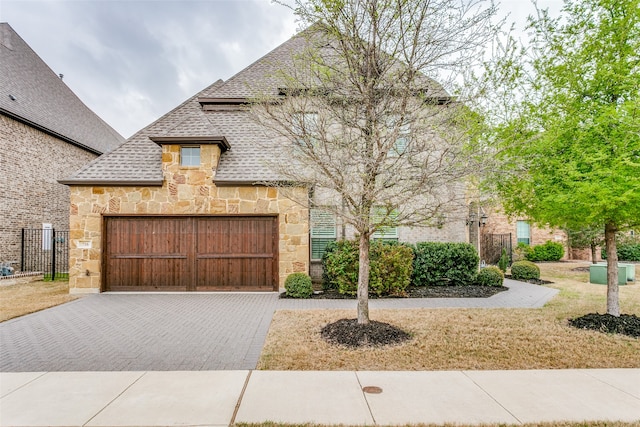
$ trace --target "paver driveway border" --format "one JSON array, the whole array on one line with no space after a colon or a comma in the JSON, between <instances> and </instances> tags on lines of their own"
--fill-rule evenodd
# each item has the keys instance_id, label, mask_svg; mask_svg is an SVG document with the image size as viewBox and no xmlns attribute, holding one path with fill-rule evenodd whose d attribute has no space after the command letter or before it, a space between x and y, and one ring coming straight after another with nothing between
<instances>
[{"instance_id":1,"label":"paver driveway border","mask_svg":"<svg viewBox=\"0 0 640 427\"><path fill-rule=\"evenodd\" d=\"M279 299L277 293L225 293L135 294L105 293L87 296L69 303L0 323L0 372L113 371L165 371L238 370L255 369L274 312L279 309L355 309L355 300L305 300ZM541 307L559 291L554 289L512 281L504 281L511 289L488 298L371 299L370 308L471 307L488 308L509 307L518 308Z\"/></svg>"}]
</instances>

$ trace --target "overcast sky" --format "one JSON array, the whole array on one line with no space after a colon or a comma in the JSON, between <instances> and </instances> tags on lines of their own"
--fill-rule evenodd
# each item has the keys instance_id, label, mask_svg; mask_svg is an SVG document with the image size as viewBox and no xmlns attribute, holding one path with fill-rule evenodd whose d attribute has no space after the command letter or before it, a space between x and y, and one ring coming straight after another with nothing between
<instances>
[{"instance_id":1,"label":"overcast sky","mask_svg":"<svg viewBox=\"0 0 640 427\"><path fill-rule=\"evenodd\" d=\"M292 12L284 7L265 0L11 0L0 0L0 22L8 22L54 72L64 74L64 81L84 103L126 138L218 79L227 79L295 34L298 25ZM530 0L501 0L501 14L522 27L526 18L534 10ZM557 12L562 0L538 0L539 5Z\"/></svg>"}]
</instances>

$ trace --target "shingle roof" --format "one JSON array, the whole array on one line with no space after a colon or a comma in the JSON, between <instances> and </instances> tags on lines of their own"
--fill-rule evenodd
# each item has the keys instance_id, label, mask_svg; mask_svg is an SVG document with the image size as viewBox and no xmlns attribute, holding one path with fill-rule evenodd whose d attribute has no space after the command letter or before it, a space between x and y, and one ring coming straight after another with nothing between
<instances>
[{"instance_id":1,"label":"shingle roof","mask_svg":"<svg viewBox=\"0 0 640 427\"><path fill-rule=\"evenodd\" d=\"M88 108L7 23L0 23L0 112L30 125L57 136L69 142L99 154L107 152L123 142L124 138Z\"/></svg>"},{"instance_id":2,"label":"shingle roof","mask_svg":"<svg viewBox=\"0 0 640 427\"><path fill-rule=\"evenodd\" d=\"M176 136L195 135L213 128L208 122L197 100L198 96L205 96L214 88L222 84L222 80L218 80L213 84L184 102L154 122L136 133L123 144L112 151L99 157L86 165L69 178L60 182L66 184L135 184L162 185L163 175L161 166L162 148L148 137L165 136ZM188 132L191 125L192 131Z\"/></svg>"},{"instance_id":3,"label":"shingle roof","mask_svg":"<svg viewBox=\"0 0 640 427\"><path fill-rule=\"evenodd\" d=\"M302 33L296 35L262 57L229 79L222 85L214 90L209 96L213 98L249 98L261 94L277 94L278 85L282 80L276 75L277 71L289 66L292 62L292 55L296 52L302 51L306 47L307 39Z\"/></svg>"},{"instance_id":4,"label":"shingle roof","mask_svg":"<svg viewBox=\"0 0 640 427\"><path fill-rule=\"evenodd\" d=\"M221 155L215 178L215 183L253 183L283 179L267 167L267 160L278 154L278 147L273 139L267 138L263 128L249 117L250 113L237 104L240 100L264 93L278 94L278 70L292 63L292 54L306 47L307 39L304 35L296 35L261 58L225 82L220 80L195 95L156 121L140 131L111 153L101 156L69 178L61 182L67 184L94 185L122 184L133 185L161 185L163 180L161 161L161 148L149 137L187 137L208 136L225 137L231 148ZM199 101L207 98L229 103L204 110Z\"/></svg>"}]
</instances>

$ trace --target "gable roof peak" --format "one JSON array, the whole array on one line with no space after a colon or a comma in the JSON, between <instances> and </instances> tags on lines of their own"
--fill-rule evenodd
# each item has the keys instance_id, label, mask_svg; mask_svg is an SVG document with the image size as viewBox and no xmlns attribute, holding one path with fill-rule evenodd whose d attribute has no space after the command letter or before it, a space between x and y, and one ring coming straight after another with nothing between
<instances>
[{"instance_id":1,"label":"gable roof peak","mask_svg":"<svg viewBox=\"0 0 640 427\"><path fill-rule=\"evenodd\" d=\"M0 113L77 146L98 154L110 151L122 142L124 138L83 103L60 78L29 46L13 29L8 23L0 23L0 90L4 95L0 97Z\"/></svg>"}]
</instances>

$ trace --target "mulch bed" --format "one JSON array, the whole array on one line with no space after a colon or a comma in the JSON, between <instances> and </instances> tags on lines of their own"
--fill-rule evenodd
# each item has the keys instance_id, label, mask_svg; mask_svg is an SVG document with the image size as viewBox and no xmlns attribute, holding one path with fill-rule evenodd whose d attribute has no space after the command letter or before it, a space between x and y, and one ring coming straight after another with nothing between
<instances>
[{"instance_id":1,"label":"mulch bed","mask_svg":"<svg viewBox=\"0 0 640 427\"><path fill-rule=\"evenodd\" d=\"M607 314L593 313L569 320L569 324L577 328L583 329L594 330L606 333L616 333L638 338L640 337L640 317L633 315L628 315L622 314L618 317Z\"/></svg>"},{"instance_id":2,"label":"mulch bed","mask_svg":"<svg viewBox=\"0 0 640 427\"><path fill-rule=\"evenodd\" d=\"M539 279L531 279L525 280L519 279L515 279L510 275L505 275L505 278L508 279L516 280L532 284L540 285L551 284L555 282Z\"/></svg>"},{"instance_id":3,"label":"mulch bed","mask_svg":"<svg viewBox=\"0 0 640 427\"><path fill-rule=\"evenodd\" d=\"M508 287L503 286L499 287L481 286L446 286L408 287L405 291L405 295L394 295L384 296L370 295L369 299L390 298L487 298L504 291L508 291ZM356 299L356 296L345 295L341 294L335 289L331 289L323 291L318 291L309 298L314 299ZM280 293L280 298L291 298L284 293Z\"/></svg>"},{"instance_id":4,"label":"mulch bed","mask_svg":"<svg viewBox=\"0 0 640 427\"><path fill-rule=\"evenodd\" d=\"M357 323L357 319L341 319L326 325L321 331L321 336L330 343L344 346L352 348L389 345L398 344L410 340L412 335L394 326L384 322L372 321L369 324L363 325Z\"/></svg>"}]
</instances>

